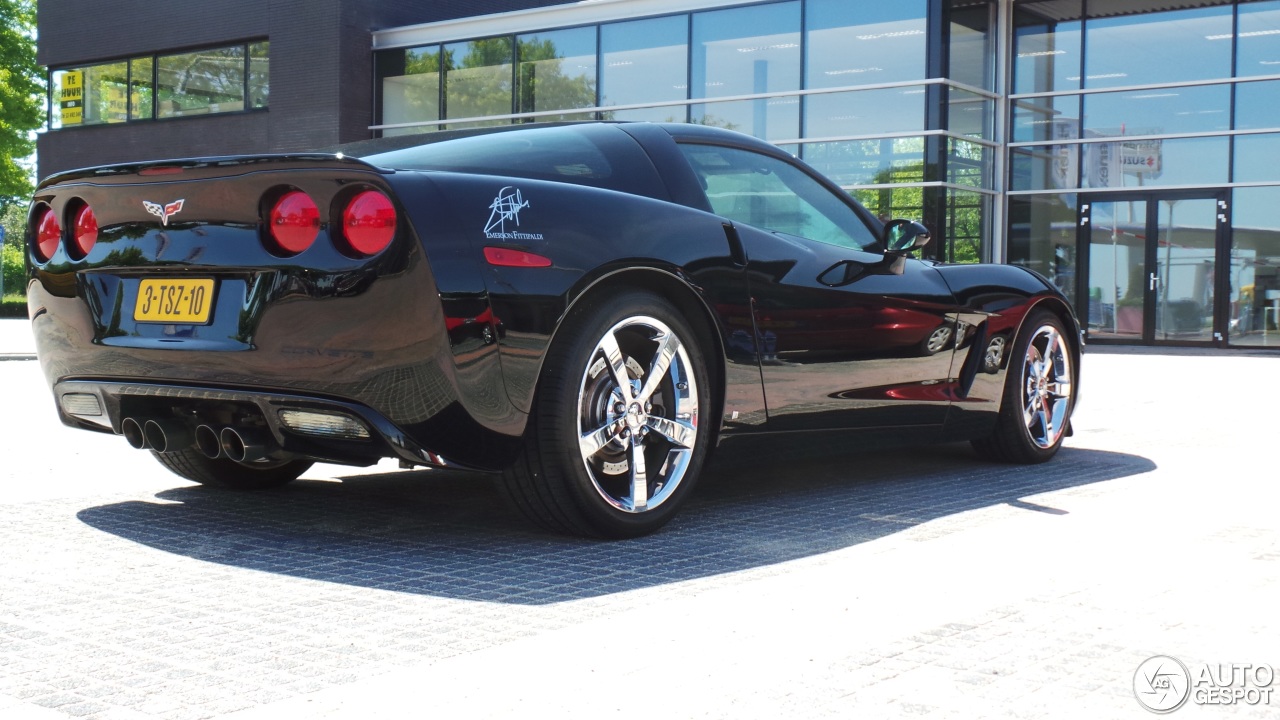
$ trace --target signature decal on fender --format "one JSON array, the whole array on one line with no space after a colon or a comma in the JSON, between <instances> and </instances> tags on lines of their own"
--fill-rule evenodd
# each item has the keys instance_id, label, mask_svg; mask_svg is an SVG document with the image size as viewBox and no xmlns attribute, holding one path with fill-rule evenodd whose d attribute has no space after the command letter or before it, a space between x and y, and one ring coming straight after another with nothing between
<instances>
[{"instance_id":1,"label":"signature decal on fender","mask_svg":"<svg viewBox=\"0 0 1280 720\"><path fill-rule=\"evenodd\" d=\"M517 228L519 224L519 215L522 209L530 207L530 203L523 199L520 189L509 186L501 189L489 207L491 212L488 220L485 225L484 232L487 239L513 240L540 240L545 239L541 233L529 233L506 229L506 222L511 221Z\"/></svg>"},{"instance_id":2,"label":"signature decal on fender","mask_svg":"<svg viewBox=\"0 0 1280 720\"><path fill-rule=\"evenodd\" d=\"M144 200L142 203L147 212L156 216L162 220L162 225L167 226L168 219L182 210L185 199L180 199L163 205Z\"/></svg>"}]
</instances>

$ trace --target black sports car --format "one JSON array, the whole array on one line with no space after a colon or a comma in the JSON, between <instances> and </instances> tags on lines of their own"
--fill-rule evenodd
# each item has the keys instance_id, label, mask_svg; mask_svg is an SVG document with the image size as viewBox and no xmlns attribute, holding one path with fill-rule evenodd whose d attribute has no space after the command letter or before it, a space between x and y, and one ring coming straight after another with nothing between
<instances>
[{"instance_id":1,"label":"black sports car","mask_svg":"<svg viewBox=\"0 0 1280 720\"><path fill-rule=\"evenodd\" d=\"M287 484L315 461L367 465L390 456L404 465L459 466L501 473L500 486L526 515L549 530L619 538L651 532L671 518L692 491L707 453L719 444L819 433L838 444L971 440L981 456L1031 464L1052 458L1069 430L1082 346L1079 326L1068 301L1044 278L1012 265L939 265L908 257L929 239L925 227L901 219L882 224L838 187L789 155L749 136L701 126L591 123L507 128L367 141L334 153L202 158L92 168L55 175L39 185L29 214L30 312L42 367L66 425L122 435L180 476L208 485L244 489Z\"/></svg>"}]
</instances>

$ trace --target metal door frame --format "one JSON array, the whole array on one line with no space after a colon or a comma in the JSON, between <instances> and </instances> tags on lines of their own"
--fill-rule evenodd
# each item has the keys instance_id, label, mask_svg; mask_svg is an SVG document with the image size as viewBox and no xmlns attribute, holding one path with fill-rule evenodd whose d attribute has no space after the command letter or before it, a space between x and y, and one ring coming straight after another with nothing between
<instances>
[{"instance_id":1,"label":"metal door frame","mask_svg":"<svg viewBox=\"0 0 1280 720\"><path fill-rule=\"evenodd\" d=\"M1143 301L1143 324L1141 338L1137 340L1089 337L1089 342L1101 345L1183 346L1190 347L1225 347L1229 314L1229 273L1222 270L1230 267L1230 189L1165 190L1152 188L1132 191L1080 193L1077 213L1076 294L1078 315L1085 320L1086 332L1088 327L1089 281L1093 205L1098 202L1131 202L1141 201L1146 203L1144 269L1148 282ZM1212 339L1207 341L1160 340L1155 337L1157 300L1154 286L1156 281L1155 270L1158 264L1159 204L1164 200L1209 199L1217 202L1217 220L1214 237L1214 299Z\"/></svg>"}]
</instances>

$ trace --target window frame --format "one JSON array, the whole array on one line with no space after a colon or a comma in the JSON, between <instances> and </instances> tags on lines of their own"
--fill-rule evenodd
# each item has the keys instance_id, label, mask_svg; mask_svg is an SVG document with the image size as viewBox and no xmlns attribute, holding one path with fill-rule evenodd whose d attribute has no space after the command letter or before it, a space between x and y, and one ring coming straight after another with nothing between
<instances>
[{"instance_id":1,"label":"window frame","mask_svg":"<svg viewBox=\"0 0 1280 720\"><path fill-rule=\"evenodd\" d=\"M269 111L269 88L270 38L258 37L234 43L228 43L177 50L168 50L86 63L49 67L46 72L46 131L62 131L77 128L165 121L194 117L221 116ZM160 57L239 48L243 65L241 75L242 104L240 109L162 116L159 111L159 73ZM86 73L90 68L121 63L125 66L126 109L125 118L117 122L98 122L54 125L54 111L59 101L60 85L55 85L55 76L61 73L74 72ZM251 48L263 44L267 45L267 90L264 104L254 107L251 92L257 87L251 85L253 56ZM150 114L136 113L132 98L134 83L150 83ZM134 65L147 60L151 66L150 79L134 78Z\"/></svg>"}]
</instances>

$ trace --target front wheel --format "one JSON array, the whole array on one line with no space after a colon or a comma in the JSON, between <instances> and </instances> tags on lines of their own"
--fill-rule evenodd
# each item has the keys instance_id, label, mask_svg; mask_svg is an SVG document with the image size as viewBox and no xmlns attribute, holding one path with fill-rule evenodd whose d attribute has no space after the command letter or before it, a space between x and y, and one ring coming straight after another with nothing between
<instances>
[{"instance_id":1,"label":"front wheel","mask_svg":"<svg viewBox=\"0 0 1280 720\"><path fill-rule=\"evenodd\" d=\"M995 431L989 437L973 441L973 446L982 457L995 461L1028 464L1045 462L1057 453L1067 432L1074 403L1075 372L1072 349L1061 320L1048 311L1039 311L1027 319L1010 356L1004 395Z\"/></svg>"},{"instance_id":2,"label":"front wheel","mask_svg":"<svg viewBox=\"0 0 1280 720\"><path fill-rule=\"evenodd\" d=\"M698 337L676 307L659 296L643 291L626 291L597 302L590 297L567 320L546 359L521 460L504 473L503 487L518 509L538 524L553 531L607 538L635 537L652 532L670 520L693 488L707 448L708 427L699 414L709 406L709 382Z\"/></svg>"}]
</instances>

